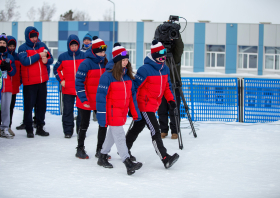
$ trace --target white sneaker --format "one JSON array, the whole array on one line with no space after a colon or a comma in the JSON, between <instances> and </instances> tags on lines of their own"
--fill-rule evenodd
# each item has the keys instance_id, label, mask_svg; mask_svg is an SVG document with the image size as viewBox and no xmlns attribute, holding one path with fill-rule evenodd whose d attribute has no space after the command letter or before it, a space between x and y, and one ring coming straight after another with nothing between
<instances>
[{"instance_id":1,"label":"white sneaker","mask_svg":"<svg viewBox=\"0 0 280 198\"><path fill-rule=\"evenodd\" d=\"M15 136L15 135L11 128L9 128L8 131L10 134L10 135Z\"/></svg>"},{"instance_id":2,"label":"white sneaker","mask_svg":"<svg viewBox=\"0 0 280 198\"><path fill-rule=\"evenodd\" d=\"M1 130L1 136L4 138L9 138L9 139L14 137L9 133L8 128L5 128Z\"/></svg>"}]
</instances>

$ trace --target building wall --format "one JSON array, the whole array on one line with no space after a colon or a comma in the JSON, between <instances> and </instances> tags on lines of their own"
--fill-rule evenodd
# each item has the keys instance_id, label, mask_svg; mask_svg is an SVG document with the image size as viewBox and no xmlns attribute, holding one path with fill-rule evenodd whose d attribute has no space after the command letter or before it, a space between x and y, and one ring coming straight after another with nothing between
<instances>
[{"instance_id":1,"label":"building wall","mask_svg":"<svg viewBox=\"0 0 280 198\"><path fill-rule=\"evenodd\" d=\"M206 75L211 73L228 74L269 75L273 75L278 78L280 77L280 69L266 69L266 60L265 47L280 47L280 25L276 24L246 24L224 23L198 23L188 22L185 30L181 33L182 39L185 45L191 45L193 48L193 65L187 66L182 65L182 71ZM21 43L25 41L25 37L24 32L26 27L30 26L34 26L40 31L40 39L45 42L57 42L58 55L67 50L67 39L70 34L77 34L81 42L85 34L89 33L93 36L98 36L105 41L108 46L106 53L110 60L113 46L113 22L95 21L70 21L48 22L34 22L0 22L0 33L4 32L8 35L12 35ZM115 41L123 43L130 43L134 44L136 53L136 69L142 65L150 44L154 37L154 32L158 25L163 24L160 22L115 22ZM257 59L257 68L238 68L240 54L239 49L240 46L258 46ZM225 46L225 63L224 67L207 67L207 45L220 45ZM185 27L185 22L181 22L181 32Z\"/></svg>"}]
</instances>

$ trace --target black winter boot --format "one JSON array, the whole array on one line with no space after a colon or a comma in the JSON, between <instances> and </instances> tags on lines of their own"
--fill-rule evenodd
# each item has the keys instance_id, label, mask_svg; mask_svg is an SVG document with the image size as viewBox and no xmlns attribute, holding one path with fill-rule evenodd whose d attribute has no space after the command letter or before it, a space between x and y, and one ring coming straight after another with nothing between
<instances>
[{"instance_id":1,"label":"black winter boot","mask_svg":"<svg viewBox=\"0 0 280 198\"><path fill-rule=\"evenodd\" d=\"M99 166L103 166L105 168L113 168L113 165L112 164L108 162L108 155L107 154L103 154L101 152L97 163Z\"/></svg>"},{"instance_id":2,"label":"black winter boot","mask_svg":"<svg viewBox=\"0 0 280 198\"><path fill-rule=\"evenodd\" d=\"M97 149L96 152L95 157L98 158L100 157L101 153L100 154L101 150L102 149ZM111 156L107 154L107 159L111 159Z\"/></svg>"},{"instance_id":3,"label":"black winter boot","mask_svg":"<svg viewBox=\"0 0 280 198\"><path fill-rule=\"evenodd\" d=\"M34 136L33 131L27 131L27 138L34 138Z\"/></svg>"},{"instance_id":4,"label":"black winter boot","mask_svg":"<svg viewBox=\"0 0 280 198\"><path fill-rule=\"evenodd\" d=\"M84 151L85 147L78 147L77 148L76 147L77 151L75 156L78 158L83 159L89 159L89 156L87 155L85 149Z\"/></svg>"},{"instance_id":5,"label":"black winter boot","mask_svg":"<svg viewBox=\"0 0 280 198\"><path fill-rule=\"evenodd\" d=\"M170 168L179 158L179 156L176 152L173 156L171 156L167 154L168 155L164 157L162 161L166 169Z\"/></svg>"},{"instance_id":6,"label":"black winter boot","mask_svg":"<svg viewBox=\"0 0 280 198\"><path fill-rule=\"evenodd\" d=\"M136 157L132 155L130 151L128 151L128 152L130 156L130 160L132 161L136 161Z\"/></svg>"},{"instance_id":7,"label":"black winter boot","mask_svg":"<svg viewBox=\"0 0 280 198\"><path fill-rule=\"evenodd\" d=\"M130 158L126 158L126 161L125 159L124 163L127 169L127 174L130 175L134 174L135 172L135 170L139 170L142 166L142 163L138 162L135 163L130 160Z\"/></svg>"},{"instance_id":8,"label":"black winter boot","mask_svg":"<svg viewBox=\"0 0 280 198\"><path fill-rule=\"evenodd\" d=\"M49 133L45 131L44 132L43 125L38 125L36 131L36 135L45 136L49 136Z\"/></svg>"},{"instance_id":9,"label":"black winter boot","mask_svg":"<svg viewBox=\"0 0 280 198\"><path fill-rule=\"evenodd\" d=\"M21 125L16 127L17 130L24 130L26 126L22 121Z\"/></svg>"}]
</instances>

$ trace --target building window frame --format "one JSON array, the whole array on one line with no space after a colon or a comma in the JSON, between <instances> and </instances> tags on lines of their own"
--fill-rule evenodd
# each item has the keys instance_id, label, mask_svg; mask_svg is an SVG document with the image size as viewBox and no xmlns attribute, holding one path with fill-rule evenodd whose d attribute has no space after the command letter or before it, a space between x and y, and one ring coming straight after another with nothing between
<instances>
[{"instance_id":1,"label":"building window frame","mask_svg":"<svg viewBox=\"0 0 280 198\"><path fill-rule=\"evenodd\" d=\"M265 48L264 59L264 69L270 71L280 71L280 47L270 47L266 46ZM268 62L268 57L271 57L272 59L272 68L268 68L267 66ZM268 53L269 49L275 51L274 53L270 52L269 51Z\"/></svg>"},{"instance_id":2,"label":"building window frame","mask_svg":"<svg viewBox=\"0 0 280 198\"><path fill-rule=\"evenodd\" d=\"M184 67L193 67L194 57L194 52L193 48L194 48L193 44L184 44L184 49L181 59L181 66ZM188 59L188 61L186 61L186 57L190 57ZM185 63L188 62L187 64Z\"/></svg>"},{"instance_id":3,"label":"building window frame","mask_svg":"<svg viewBox=\"0 0 280 198\"><path fill-rule=\"evenodd\" d=\"M225 45L206 45L206 68L225 68L226 56L226 49ZM222 60L217 56L219 56L222 55L223 57L223 65L218 65L219 60ZM213 61L214 58L214 63Z\"/></svg>"},{"instance_id":4,"label":"building window frame","mask_svg":"<svg viewBox=\"0 0 280 198\"><path fill-rule=\"evenodd\" d=\"M238 51L239 49L238 56L238 64L237 69L242 70L257 70L258 68L258 46L238 46ZM255 56L256 61L256 67L254 68L250 68L250 56ZM249 48L246 50L241 50L241 48ZM246 64L246 68L245 66Z\"/></svg>"}]
</instances>

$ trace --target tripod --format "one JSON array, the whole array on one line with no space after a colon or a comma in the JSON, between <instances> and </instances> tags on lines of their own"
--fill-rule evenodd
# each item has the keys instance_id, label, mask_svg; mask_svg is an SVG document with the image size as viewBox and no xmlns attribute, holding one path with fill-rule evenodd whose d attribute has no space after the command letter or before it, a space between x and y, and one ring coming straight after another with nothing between
<instances>
[{"instance_id":1,"label":"tripod","mask_svg":"<svg viewBox=\"0 0 280 198\"><path fill-rule=\"evenodd\" d=\"M175 95L175 90L178 89L180 93L181 98L183 102L184 107L187 114L188 118L193 134L196 139L197 135L190 115L188 106L185 99L184 95L181 88L182 84L179 74L176 67L174 66L176 65L173 57L172 53L168 52L166 58L166 62L169 67L173 80L172 84L173 92ZM183 148L183 145L181 132L180 127L180 122L179 109L175 108L174 111L175 122L178 135L178 139L179 147L182 151ZM178 84L176 83L175 74L179 82ZM175 101L177 107L177 102L175 99Z\"/></svg>"}]
</instances>

